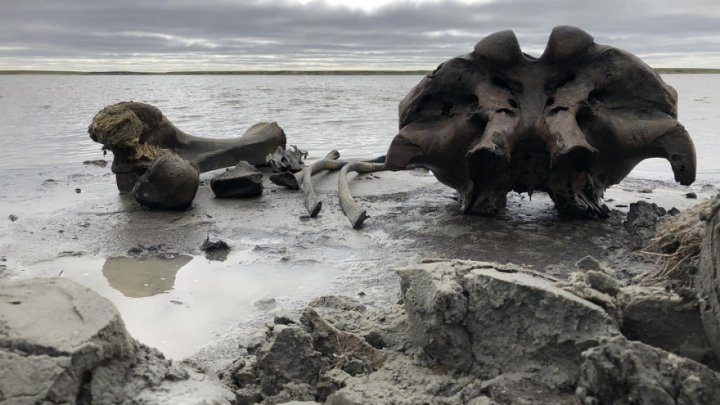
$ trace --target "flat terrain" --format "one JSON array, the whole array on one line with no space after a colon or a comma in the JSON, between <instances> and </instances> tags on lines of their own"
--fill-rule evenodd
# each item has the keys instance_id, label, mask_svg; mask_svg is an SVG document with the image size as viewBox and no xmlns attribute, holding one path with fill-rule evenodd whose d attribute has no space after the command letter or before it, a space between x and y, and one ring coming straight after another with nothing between
<instances>
[{"instance_id":1,"label":"flat terrain","mask_svg":"<svg viewBox=\"0 0 720 405\"><path fill-rule=\"evenodd\" d=\"M192 209L180 212L150 211L139 206L130 196L118 194L109 167L83 165L70 170L4 176L0 181L0 274L1 278L67 277L90 287L112 300L120 311L131 334L143 342L159 348L172 358L184 358L204 348L200 357L221 359L230 355L247 327L260 325L279 311L302 308L312 298L328 294L353 296L369 306L381 306L398 300L398 280L394 270L423 258L453 258L517 263L564 279L575 267L576 260L591 254L626 279L652 266L653 258L632 251L636 248L622 224L629 203L644 199L665 207L683 209L717 193L717 185L699 184L686 188L667 183L629 179L607 191L606 198L613 214L607 221L573 220L558 217L547 195L510 195L507 212L498 218L459 215L454 191L438 183L431 174L419 171L363 175L351 181L351 190L370 216L362 230L353 230L337 204L335 175L319 175L315 182L324 207L318 218L307 217L300 192L288 191L267 181L261 198L215 200L208 183L213 173L205 174ZM200 248L205 239L226 241L232 248L225 260L208 260ZM684 198L689 190L698 193L698 199Z\"/></svg>"}]
</instances>

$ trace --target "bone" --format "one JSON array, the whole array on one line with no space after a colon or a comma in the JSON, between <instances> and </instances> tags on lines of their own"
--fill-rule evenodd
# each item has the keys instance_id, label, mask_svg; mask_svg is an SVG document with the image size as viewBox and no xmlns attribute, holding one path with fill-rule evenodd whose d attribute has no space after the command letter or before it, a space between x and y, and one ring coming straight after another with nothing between
<instances>
[{"instance_id":1,"label":"bone","mask_svg":"<svg viewBox=\"0 0 720 405\"><path fill-rule=\"evenodd\" d=\"M138 203L148 208L161 209L184 210L191 206L199 186L199 174L195 166L171 151L161 151L153 161L149 169L138 179L132 190L132 194Z\"/></svg>"},{"instance_id":2,"label":"bone","mask_svg":"<svg viewBox=\"0 0 720 405\"><path fill-rule=\"evenodd\" d=\"M486 126L479 143L467 153L465 158L471 176L461 191L461 213L473 212L488 215L494 215L500 212L506 206L506 195L511 189L510 167L512 151L515 145L516 138L513 134L519 121L514 114L501 111L493 114Z\"/></svg>"},{"instance_id":3,"label":"bone","mask_svg":"<svg viewBox=\"0 0 720 405\"><path fill-rule=\"evenodd\" d=\"M354 200L350 192L347 177L348 172L367 173L381 171L385 170L385 163L351 162L343 167L338 178L338 183L339 197L341 208L352 225L353 229L357 229L361 228L365 220L369 217L364 209L361 209Z\"/></svg>"},{"instance_id":4,"label":"bone","mask_svg":"<svg viewBox=\"0 0 720 405\"><path fill-rule=\"evenodd\" d=\"M643 159L658 157L669 160L677 182L686 186L695 180L696 163L693 143L684 127L677 120L677 94L660 76L638 58L622 50L595 43L591 35L577 28L563 26L554 28L542 57L532 58L521 52L515 35L509 30L493 34L480 41L471 53L448 60L427 76L401 101L399 109L400 127L387 152L387 169L400 170L411 164L430 168L437 179L460 193L462 213L497 214L503 210L507 192L548 192L560 215L593 218L606 218L607 209L602 202L602 195L607 188L620 182Z\"/></svg>"},{"instance_id":5,"label":"bone","mask_svg":"<svg viewBox=\"0 0 720 405\"><path fill-rule=\"evenodd\" d=\"M324 160L318 161L307 167L302 172L302 179L301 186L304 196L304 203L310 217L314 218L318 215L322 207L322 203L318 198L311 179L311 176L321 171L334 171L342 169L349 162L333 160L340 157L338 151L333 151L328 154ZM386 156L381 156L371 160L362 161L365 163L384 163Z\"/></svg>"},{"instance_id":6,"label":"bone","mask_svg":"<svg viewBox=\"0 0 720 405\"><path fill-rule=\"evenodd\" d=\"M656 117L641 119L632 119L633 115L629 113L618 114L607 111L600 111L597 115L596 125L611 134L624 132L633 134L634 138L615 137L612 146L625 153L612 160L599 162L597 166L601 166L603 171L613 177L621 179L628 174L634 165L641 160L649 158L661 158L669 160L676 182L687 186L694 182L696 171L696 158L694 145L685 128L669 115L656 113Z\"/></svg>"},{"instance_id":7,"label":"bone","mask_svg":"<svg viewBox=\"0 0 720 405\"><path fill-rule=\"evenodd\" d=\"M312 175L322 171L333 171L338 170L345 166L348 162L326 159L315 162L310 166L303 169L302 174L303 174L301 186L304 197L304 203L310 217L314 218L318 215L322 207L322 203L318 198L312 182Z\"/></svg>"},{"instance_id":8,"label":"bone","mask_svg":"<svg viewBox=\"0 0 720 405\"><path fill-rule=\"evenodd\" d=\"M280 147L285 147L286 139L283 130L275 123L259 123L252 126L240 138L224 139L203 138L188 134L175 127L155 106L137 102L122 102L106 107L96 114L88 129L91 139L102 144L113 152L114 158L112 170L116 175L117 184L120 191L125 192L131 190L138 178L144 173L161 150L169 150L196 166L202 172L233 166L242 160L254 165L264 165L266 156Z\"/></svg>"},{"instance_id":9,"label":"bone","mask_svg":"<svg viewBox=\"0 0 720 405\"><path fill-rule=\"evenodd\" d=\"M292 190L299 190L303 182L303 172L308 166L297 172L293 173L287 171L270 176L270 180L275 184L285 187ZM340 158L340 153L336 150L332 150L321 160L336 160Z\"/></svg>"}]
</instances>

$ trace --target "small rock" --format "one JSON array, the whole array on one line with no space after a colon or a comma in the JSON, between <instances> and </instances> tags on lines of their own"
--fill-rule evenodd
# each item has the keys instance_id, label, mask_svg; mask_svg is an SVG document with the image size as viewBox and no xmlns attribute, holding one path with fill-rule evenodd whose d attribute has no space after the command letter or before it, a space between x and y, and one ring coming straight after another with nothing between
<instances>
[{"instance_id":1,"label":"small rock","mask_svg":"<svg viewBox=\"0 0 720 405\"><path fill-rule=\"evenodd\" d=\"M369 332L364 336L365 341L373 347L377 349L381 349L386 348L387 344L383 335L381 331L373 330Z\"/></svg>"},{"instance_id":2,"label":"small rock","mask_svg":"<svg viewBox=\"0 0 720 405\"><path fill-rule=\"evenodd\" d=\"M312 336L296 325L277 325L270 341L258 349L256 369L263 394L271 396L280 393L283 385L290 382L310 384L317 382L318 376L321 369L325 364L320 353L314 349Z\"/></svg>"},{"instance_id":3,"label":"small rock","mask_svg":"<svg viewBox=\"0 0 720 405\"><path fill-rule=\"evenodd\" d=\"M673 216L680 214L681 211L675 207L672 207L671 209L667 211L667 213L668 215Z\"/></svg>"},{"instance_id":4,"label":"small rock","mask_svg":"<svg viewBox=\"0 0 720 405\"><path fill-rule=\"evenodd\" d=\"M345 311L354 311L363 312L367 310L366 306L353 298L342 296L322 296L311 301L308 305L310 307L320 308L321 307L335 309Z\"/></svg>"},{"instance_id":5,"label":"small rock","mask_svg":"<svg viewBox=\"0 0 720 405\"><path fill-rule=\"evenodd\" d=\"M106 167L108 163L106 160L100 159L96 159L98 160L87 160L83 161L83 164L86 165L91 165L101 167Z\"/></svg>"},{"instance_id":6,"label":"small rock","mask_svg":"<svg viewBox=\"0 0 720 405\"><path fill-rule=\"evenodd\" d=\"M591 270L585 273L586 278L589 285L594 289L607 294L614 296L619 292L620 288L618 280L604 272Z\"/></svg>"},{"instance_id":7,"label":"small rock","mask_svg":"<svg viewBox=\"0 0 720 405\"><path fill-rule=\"evenodd\" d=\"M639 201L631 204L627 215L627 219L623 224L624 228L634 237L636 243L635 248L641 248L649 245L651 239L654 237L656 225L659 219L667 214L666 210L654 203L650 203L643 201Z\"/></svg>"},{"instance_id":8,"label":"small rock","mask_svg":"<svg viewBox=\"0 0 720 405\"><path fill-rule=\"evenodd\" d=\"M225 241L221 240L211 241L208 236L201 246L201 251L202 249L205 253L207 260L222 261L226 260L228 255L231 248Z\"/></svg>"},{"instance_id":9,"label":"small rock","mask_svg":"<svg viewBox=\"0 0 720 405\"><path fill-rule=\"evenodd\" d=\"M262 194L262 174L252 165L242 160L233 168L225 172L220 174L211 180L210 185L216 197L220 198L243 197L252 197Z\"/></svg>"},{"instance_id":10,"label":"small rock","mask_svg":"<svg viewBox=\"0 0 720 405\"><path fill-rule=\"evenodd\" d=\"M264 399L260 391L256 389L246 388L241 388L235 391L236 400L235 398L235 404L240 405L250 405L259 403Z\"/></svg>"},{"instance_id":11,"label":"small rock","mask_svg":"<svg viewBox=\"0 0 720 405\"><path fill-rule=\"evenodd\" d=\"M369 372L369 371L365 363L357 359L352 359L342 367L343 370L352 376L355 376Z\"/></svg>"},{"instance_id":12,"label":"small rock","mask_svg":"<svg viewBox=\"0 0 720 405\"><path fill-rule=\"evenodd\" d=\"M274 314L274 318L273 320L274 324L278 325L282 325L299 324L300 322L300 314L293 312L286 311L282 311Z\"/></svg>"},{"instance_id":13,"label":"small rock","mask_svg":"<svg viewBox=\"0 0 720 405\"><path fill-rule=\"evenodd\" d=\"M494 401L490 398L486 396L482 396L471 399L467 404L468 405L497 405L497 402Z\"/></svg>"},{"instance_id":14,"label":"small rock","mask_svg":"<svg viewBox=\"0 0 720 405\"><path fill-rule=\"evenodd\" d=\"M253 303L254 306L261 309L268 310L273 308L277 305L277 301L273 298L263 298L258 300Z\"/></svg>"},{"instance_id":15,"label":"small rock","mask_svg":"<svg viewBox=\"0 0 720 405\"><path fill-rule=\"evenodd\" d=\"M76 188L75 191L75 192L79 194L80 192L81 194L81 189L80 188Z\"/></svg>"},{"instance_id":16,"label":"small rock","mask_svg":"<svg viewBox=\"0 0 720 405\"><path fill-rule=\"evenodd\" d=\"M689 199L697 199L697 194L694 192L690 192L685 194L685 197Z\"/></svg>"},{"instance_id":17,"label":"small rock","mask_svg":"<svg viewBox=\"0 0 720 405\"><path fill-rule=\"evenodd\" d=\"M10 214L9 217L8 217L11 222L14 222L18 220L18 216L13 214Z\"/></svg>"},{"instance_id":18,"label":"small rock","mask_svg":"<svg viewBox=\"0 0 720 405\"><path fill-rule=\"evenodd\" d=\"M581 259L575 263L576 267L580 270L590 270L601 271L603 270L599 262L592 256L588 255Z\"/></svg>"}]
</instances>

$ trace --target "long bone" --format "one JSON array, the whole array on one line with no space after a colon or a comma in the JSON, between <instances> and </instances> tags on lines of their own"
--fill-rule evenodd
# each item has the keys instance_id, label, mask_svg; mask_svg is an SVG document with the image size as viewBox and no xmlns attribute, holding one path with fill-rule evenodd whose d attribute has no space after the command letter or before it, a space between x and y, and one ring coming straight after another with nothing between
<instances>
[{"instance_id":1,"label":"long bone","mask_svg":"<svg viewBox=\"0 0 720 405\"><path fill-rule=\"evenodd\" d=\"M122 102L105 107L96 114L88 129L91 139L102 144L113 152L114 158L111 171L116 174L117 188L122 192L130 192L138 179L150 166L160 150L169 150L195 165L200 173L234 165L241 161L246 161L254 165L264 165L266 155L273 152L279 147L285 147L286 139L284 132L276 123L258 123L249 128L241 137L228 139L218 139L199 137L188 134L177 128L154 106L138 102Z\"/></svg>"}]
</instances>

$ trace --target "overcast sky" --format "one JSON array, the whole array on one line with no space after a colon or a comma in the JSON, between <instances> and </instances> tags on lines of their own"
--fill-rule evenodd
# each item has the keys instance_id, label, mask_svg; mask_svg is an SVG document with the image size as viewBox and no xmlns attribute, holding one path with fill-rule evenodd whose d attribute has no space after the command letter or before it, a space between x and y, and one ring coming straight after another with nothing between
<instances>
[{"instance_id":1,"label":"overcast sky","mask_svg":"<svg viewBox=\"0 0 720 405\"><path fill-rule=\"evenodd\" d=\"M541 54L550 31L555 25L575 25L588 31L598 43L609 44L633 52L655 67L695 67L720 68L720 0L486 0L404 1L370 0L363 1L339 0L158 0L0 0L0 69L105 70L169 71L178 70L331 69L431 69L444 60L470 51L476 42L489 33L505 29L514 29L525 52Z\"/></svg>"}]
</instances>

